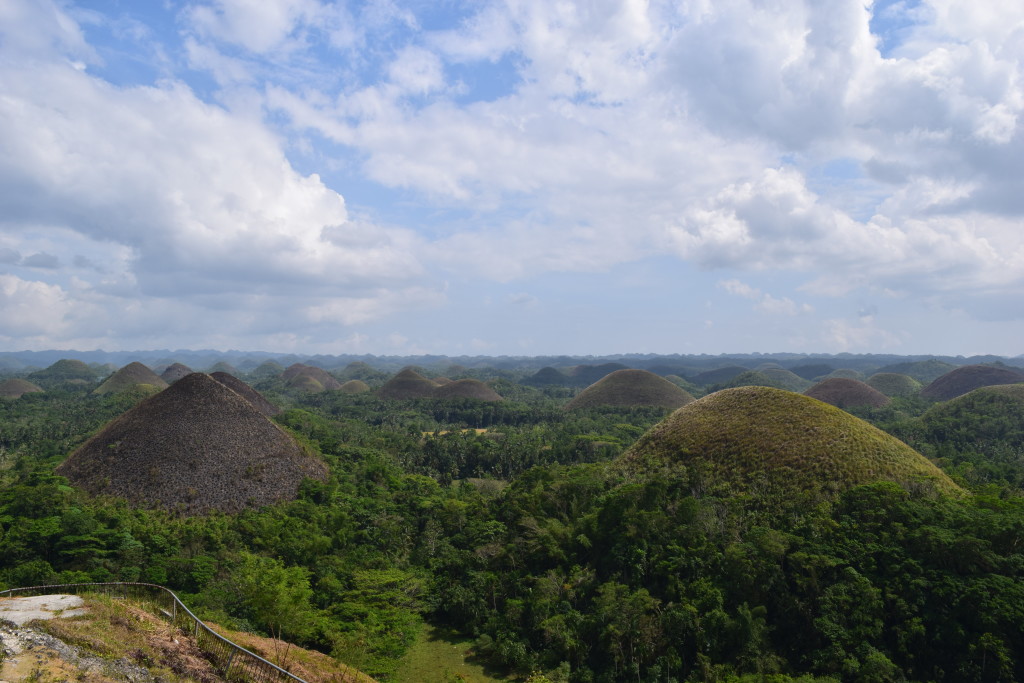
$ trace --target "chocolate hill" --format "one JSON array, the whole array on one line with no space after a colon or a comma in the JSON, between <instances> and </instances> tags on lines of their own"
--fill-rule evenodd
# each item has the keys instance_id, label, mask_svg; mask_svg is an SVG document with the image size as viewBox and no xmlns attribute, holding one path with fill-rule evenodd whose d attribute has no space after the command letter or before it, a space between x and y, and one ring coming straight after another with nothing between
<instances>
[{"instance_id":1,"label":"chocolate hill","mask_svg":"<svg viewBox=\"0 0 1024 683\"><path fill-rule=\"evenodd\" d=\"M804 394L839 408L870 407L880 407L889 403L891 399L865 383L854 379L836 377L822 381L807 390Z\"/></svg>"},{"instance_id":2,"label":"chocolate hill","mask_svg":"<svg viewBox=\"0 0 1024 683\"><path fill-rule=\"evenodd\" d=\"M352 394L364 393L370 391L370 386L361 380L353 379L342 384L339 390L343 393Z\"/></svg>"},{"instance_id":3,"label":"chocolate hill","mask_svg":"<svg viewBox=\"0 0 1024 683\"><path fill-rule=\"evenodd\" d=\"M301 375L314 379L326 390L335 390L340 389L341 383L326 371L317 367L299 363L295 363L288 367L281 375L282 379L290 386L296 386L295 378Z\"/></svg>"},{"instance_id":4,"label":"chocolate hill","mask_svg":"<svg viewBox=\"0 0 1024 683\"><path fill-rule=\"evenodd\" d=\"M266 361L258 366L250 373L252 377L260 379L275 377L282 375L285 369L279 364L273 361Z\"/></svg>"},{"instance_id":5,"label":"chocolate hill","mask_svg":"<svg viewBox=\"0 0 1024 683\"><path fill-rule=\"evenodd\" d=\"M59 466L56 472L90 493L124 497L139 506L167 508L189 513L217 510L232 512L294 498L303 478L326 478L326 466L303 450L294 439L263 415L246 399L206 374L194 373L141 403L107 425Z\"/></svg>"},{"instance_id":6,"label":"chocolate hill","mask_svg":"<svg viewBox=\"0 0 1024 683\"><path fill-rule=\"evenodd\" d=\"M932 463L904 443L844 411L801 394L765 387L745 387L722 390L684 406L647 432L619 459L618 467L638 473L654 472L682 464L708 486L722 485L740 490L769 485L784 491L803 492L829 497L854 485L884 480L954 495L962 495L962 490Z\"/></svg>"},{"instance_id":7,"label":"chocolate hill","mask_svg":"<svg viewBox=\"0 0 1024 683\"><path fill-rule=\"evenodd\" d=\"M876 373L889 373L904 374L924 384L929 383L958 367L949 363L935 359L929 359L924 361L904 362L888 365L878 369Z\"/></svg>"},{"instance_id":8,"label":"chocolate hill","mask_svg":"<svg viewBox=\"0 0 1024 683\"><path fill-rule=\"evenodd\" d=\"M247 400L263 414L269 417L279 414L283 411L270 402L260 393L245 382L227 373L221 372L214 372L210 376Z\"/></svg>"},{"instance_id":9,"label":"chocolate hill","mask_svg":"<svg viewBox=\"0 0 1024 683\"><path fill-rule=\"evenodd\" d=\"M812 383L787 370L770 368L763 370L756 370L746 371L737 375L727 382L725 388L734 388L744 386L764 386L796 392L801 392L811 387Z\"/></svg>"},{"instance_id":10,"label":"chocolate hill","mask_svg":"<svg viewBox=\"0 0 1024 683\"><path fill-rule=\"evenodd\" d=\"M235 367L225 361L219 361L209 368L208 373L219 372L223 372L237 377L241 372Z\"/></svg>"},{"instance_id":11,"label":"chocolate hill","mask_svg":"<svg viewBox=\"0 0 1024 683\"><path fill-rule=\"evenodd\" d=\"M522 384L533 386L548 386L552 385L561 386L566 386L571 382L570 378L552 367L543 367L531 376L523 380Z\"/></svg>"},{"instance_id":12,"label":"chocolate hill","mask_svg":"<svg viewBox=\"0 0 1024 683\"><path fill-rule=\"evenodd\" d=\"M624 407L639 406L659 406L672 411L695 400L691 395L670 381L645 370L631 369L624 369L613 372L585 389L565 406L566 410L589 408L603 405Z\"/></svg>"},{"instance_id":13,"label":"chocolate hill","mask_svg":"<svg viewBox=\"0 0 1024 683\"><path fill-rule=\"evenodd\" d=\"M921 383L907 375L898 373L877 373L868 378L865 382L870 386L889 397L902 396L910 396L919 393L922 387Z\"/></svg>"},{"instance_id":14,"label":"chocolate hill","mask_svg":"<svg viewBox=\"0 0 1024 683\"><path fill-rule=\"evenodd\" d=\"M169 387L168 383L162 379L146 366L138 362L133 362L118 370L104 381L93 393L99 395L120 393L136 387L152 387L157 391Z\"/></svg>"},{"instance_id":15,"label":"chocolate hill","mask_svg":"<svg viewBox=\"0 0 1024 683\"><path fill-rule=\"evenodd\" d=\"M175 362L166 368L159 376L168 384L172 384L182 378L193 372L191 368L183 364Z\"/></svg>"},{"instance_id":16,"label":"chocolate hill","mask_svg":"<svg viewBox=\"0 0 1024 683\"><path fill-rule=\"evenodd\" d=\"M437 385L433 382L411 368L404 368L382 386L379 390L379 395L384 398L401 400L432 397Z\"/></svg>"},{"instance_id":17,"label":"chocolate hill","mask_svg":"<svg viewBox=\"0 0 1024 683\"><path fill-rule=\"evenodd\" d=\"M24 379L16 378L3 381L0 385L0 398L14 399L18 398L27 393L34 393L43 392L42 388Z\"/></svg>"},{"instance_id":18,"label":"chocolate hill","mask_svg":"<svg viewBox=\"0 0 1024 683\"><path fill-rule=\"evenodd\" d=\"M955 369L934 380L920 392L922 397L943 401L948 400L967 393L975 389L988 386L1019 383L1024 381L1024 373L1003 367L980 365L967 365Z\"/></svg>"},{"instance_id":19,"label":"chocolate hill","mask_svg":"<svg viewBox=\"0 0 1024 683\"><path fill-rule=\"evenodd\" d=\"M311 376L304 374L300 374L292 377L285 383L288 388L301 392L308 393L320 393L326 390L324 386L317 380Z\"/></svg>"},{"instance_id":20,"label":"chocolate hill","mask_svg":"<svg viewBox=\"0 0 1024 683\"><path fill-rule=\"evenodd\" d=\"M63 359L57 361L47 368L28 374L27 379L45 388L55 386L62 383L79 384L91 384L97 380L97 372L81 361L73 359Z\"/></svg>"},{"instance_id":21,"label":"chocolate hill","mask_svg":"<svg viewBox=\"0 0 1024 683\"><path fill-rule=\"evenodd\" d=\"M479 380L471 379L462 379L438 386L433 389L432 396L439 399L468 398L486 401L502 401L503 397Z\"/></svg>"}]
</instances>

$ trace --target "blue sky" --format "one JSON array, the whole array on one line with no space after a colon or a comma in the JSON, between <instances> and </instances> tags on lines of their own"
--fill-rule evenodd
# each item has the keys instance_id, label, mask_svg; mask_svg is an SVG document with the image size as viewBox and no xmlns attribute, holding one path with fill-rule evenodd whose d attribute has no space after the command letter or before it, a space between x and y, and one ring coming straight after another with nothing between
<instances>
[{"instance_id":1,"label":"blue sky","mask_svg":"<svg viewBox=\"0 0 1024 683\"><path fill-rule=\"evenodd\" d=\"M1024 353L1024 132L1024 8L1005 3L909 0L764 3L757 0L486 1L197 0L190 2L3 0L0 7L0 349L227 348L312 353L554 354L775 352Z\"/></svg>"}]
</instances>

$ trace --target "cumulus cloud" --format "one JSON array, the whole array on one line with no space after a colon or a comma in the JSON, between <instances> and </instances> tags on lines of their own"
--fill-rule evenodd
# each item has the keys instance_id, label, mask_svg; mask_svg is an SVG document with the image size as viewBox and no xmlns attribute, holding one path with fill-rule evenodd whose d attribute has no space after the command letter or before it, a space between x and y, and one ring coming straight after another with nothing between
<instances>
[{"instance_id":1,"label":"cumulus cloud","mask_svg":"<svg viewBox=\"0 0 1024 683\"><path fill-rule=\"evenodd\" d=\"M435 8L389 0L353 5L315 0L193 0L179 12L179 58L217 83L213 93L187 83L191 71L142 87L117 86L94 75L101 60L73 19L56 4L16 0L1 8L0 212L13 237L2 242L25 271L22 254L49 254L83 283L61 282L67 297L185 297L191 310L214 310L240 301L250 311L235 322L254 331L271 319L311 330L350 326L420 306L439 306L447 274L510 283L507 302L524 288L514 281L549 272L605 272L627 262L671 257L713 284L716 270L796 273L817 297L844 296L855 290L928 302L1005 302L1024 292L1024 198L1018 182L1024 171L1024 40L1024 9L924 0L908 15L873 18L871 5L859 1L770 3L747 0L600 0L591 3L495 0ZM403 194L441 225L429 232L414 218L396 228L354 219L330 177L337 167L364 183ZM718 287L768 313L790 316L811 311L791 292L769 294L726 279ZM829 344L898 343L860 321L832 325ZM871 31L886 21L899 28L881 37ZM296 150L313 150L303 164L288 158ZM254 306L275 312L260 321ZM81 243L58 239L70 231Z\"/></svg>"}]
</instances>

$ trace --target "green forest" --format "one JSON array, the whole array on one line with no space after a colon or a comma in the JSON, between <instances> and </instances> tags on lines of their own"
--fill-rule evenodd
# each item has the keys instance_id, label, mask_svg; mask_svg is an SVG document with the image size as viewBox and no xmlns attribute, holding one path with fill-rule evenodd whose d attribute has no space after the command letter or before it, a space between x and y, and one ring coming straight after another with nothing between
<instances>
[{"instance_id":1,"label":"green forest","mask_svg":"<svg viewBox=\"0 0 1024 683\"><path fill-rule=\"evenodd\" d=\"M665 408L593 406L564 410L580 386L529 385L526 373L476 370L465 375L483 380L505 400L381 397L377 392L294 391L279 376L241 376L284 411L272 419L330 467L326 480L305 480L295 500L236 513L183 514L86 494L55 473L55 467L99 429L152 392L144 388L96 395L95 384L53 381L41 392L0 400L0 588L76 582L141 581L169 586L201 616L238 629L283 637L333 655L385 682L424 627L436 625L472 639L475 658L508 680L655 683L677 681L1024 681L1024 403L1013 393L981 392L947 403L906 394L880 407L848 408L848 412L907 444L936 464L967 493L952 496L889 481L829 482L828 492L809 486L742 485L669 457L656 467L623 467L620 457L673 411ZM681 381L697 398L707 389ZM362 378L379 387L385 375Z\"/></svg>"}]
</instances>

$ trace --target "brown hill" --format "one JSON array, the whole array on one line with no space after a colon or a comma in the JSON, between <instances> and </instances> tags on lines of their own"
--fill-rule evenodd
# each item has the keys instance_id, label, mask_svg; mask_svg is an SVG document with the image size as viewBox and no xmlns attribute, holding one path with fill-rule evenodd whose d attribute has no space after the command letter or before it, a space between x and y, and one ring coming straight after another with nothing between
<instances>
[{"instance_id":1,"label":"brown hill","mask_svg":"<svg viewBox=\"0 0 1024 683\"><path fill-rule=\"evenodd\" d=\"M347 394L353 394L364 393L370 391L370 386L361 380L353 379L341 384L340 391Z\"/></svg>"},{"instance_id":2,"label":"brown hill","mask_svg":"<svg viewBox=\"0 0 1024 683\"><path fill-rule=\"evenodd\" d=\"M435 384L440 386L450 384L454 381L448 377L440 376L432 378L432 380Z\"/></svg>"},{"instance_id":3,"label":"brown hill","mask_svg":"<svg viewBox=\"0 0 1024 683\"><path fill-rule=\"evenodd\" d=\"M0 398L14 399L18 398L27 393L32 393L43 392L43 389L25 379L13 378L0 383Z\"/></svg>"},{"instance_id":4,"label":"brown hill","mask_svg":"<svg viewBox=\"0 0 1024 683\"><path fill-rule=\"evenodd\" d=\"M1019 383L1024 381L1024 373L1006 368L982 365L967 365L955 369L937 378L921 391L921 396L936 400L948 400L982 387L998 385Z\"/></svg>"},{"instance_id":5,"label":"brown hill","mask_svg":"<svg viewBox=\"0 0 1024 683\"><path fill-rule=\"evenodd\" d=\"M279 414L283 411L273 404L257 391L245 382L227 373L219 372L211 373L211 377L237 393L248 401L263 414L269 417Z\"/></svg>"},{"instance_id":6,"label":"brown hill","mask_svg":"<svg viewBox=\"0 0 1024 683\"><path fill-rule=\"evenodd\" d=\"M166 368L160 375L160 376L166 383L171 384L193 372L191 368L183 364L175 362Z\"/></svg>"},{"instance_id":7,"label":"brown hill","mask_svg":"<svg viewBox=\"0 0 1024 683\"><path fill-rule=\"evenodd\" d=\"M619 467L638 473L655 472L683 464L694 478L709 487L723 486L730 490L776 487L780 490L829 497L850 487L876 481L888 481L953 495L963 495L963 491L929 460L895 438L844 411L801 394L772 388L750 386L719 391L682 407L642 436L619 460Z\"/></svg>"},{"instance_id":8,"label":"brown hill","mask_svg":"<svg viewBox=\"0 0 1024 683\"><path fill-rule=\"evenodd\" d=\"M281 376L290 386L293 386L292 381L297 375L304 375L316 380L326 390L336 390L341 388L341 383L326 371L321 368L316 367L299 363L295 363L286 369Z\"/></svg>"},{"instance_id":9,"label":"brown hill","mask_svg":"<svg viewBox=\"0 0 1024 683\"><path fill-rule=\"evenodd\" d=\"M120 496L140 506L166 508L191 513L213 510L236 511L294 498L303 478L326 478L326 465L303 450L295 440L257 410L251 403L207 374L193 373L156 395L141 402L92 437L57 468L57 472L90 493Z\"/></svg>"},{"instance_id":10,"label":"brown hill","mask_svg":"<svg viewBox=\"0 0 1024 683\"><path fill-rule=\"evenodd\" d=\"M471 379L456 380L434 388L432 396L440 399L469 398L487 401L502 401L503 397L479 380Z\"/></svg>"},{"instance_id":11,"label":"brown hill","mask_svg":"<svg viewBox=\"0 0 1024 683\"><path fill-rule=\"evenodd\" d=\"M405 368L388 381L378 390L381 397L391 399L408 399L432 397L437 385L433 382L411 368Z\"/></svg>"},{"instance_id":12,"label":"brown hill","mask_svg":"<svg viewBox=\"0 0 1024 683\"><path fill-rule=\"evenodd\" d=\"M565 406L566 410L582 409L604 405L625 407L638 406L658 406L673 410L695 400L690 394L666 379L645 370L631 369L623 369L611 373L585 389Z\"/></svg>"},{"instance_id":13,"label":"brown hill","mask_svg":"<svg viewBox=\"0 0 1024 683\"><path fill-rule=\"evenodd\" d=\"M146 366L138 362L133 362L118 370L92 392L99 395L119 393L138 386L147 385L154 387L158 390L166 388L170 385L162 379Z\"/></svg>"},{"instance_id":14,"label":"brown hill","mask_svg":"<svg viewBox=\"0 0 1024 683\"><path fill-rule=\"evenodd\" d=\"M820 382L803 393L808 396L840 408L849 408L866 406L871 407L880 407L889 403L891 399L862 381L847 378L835 377Z\"/></svg>"}]
</instances>

